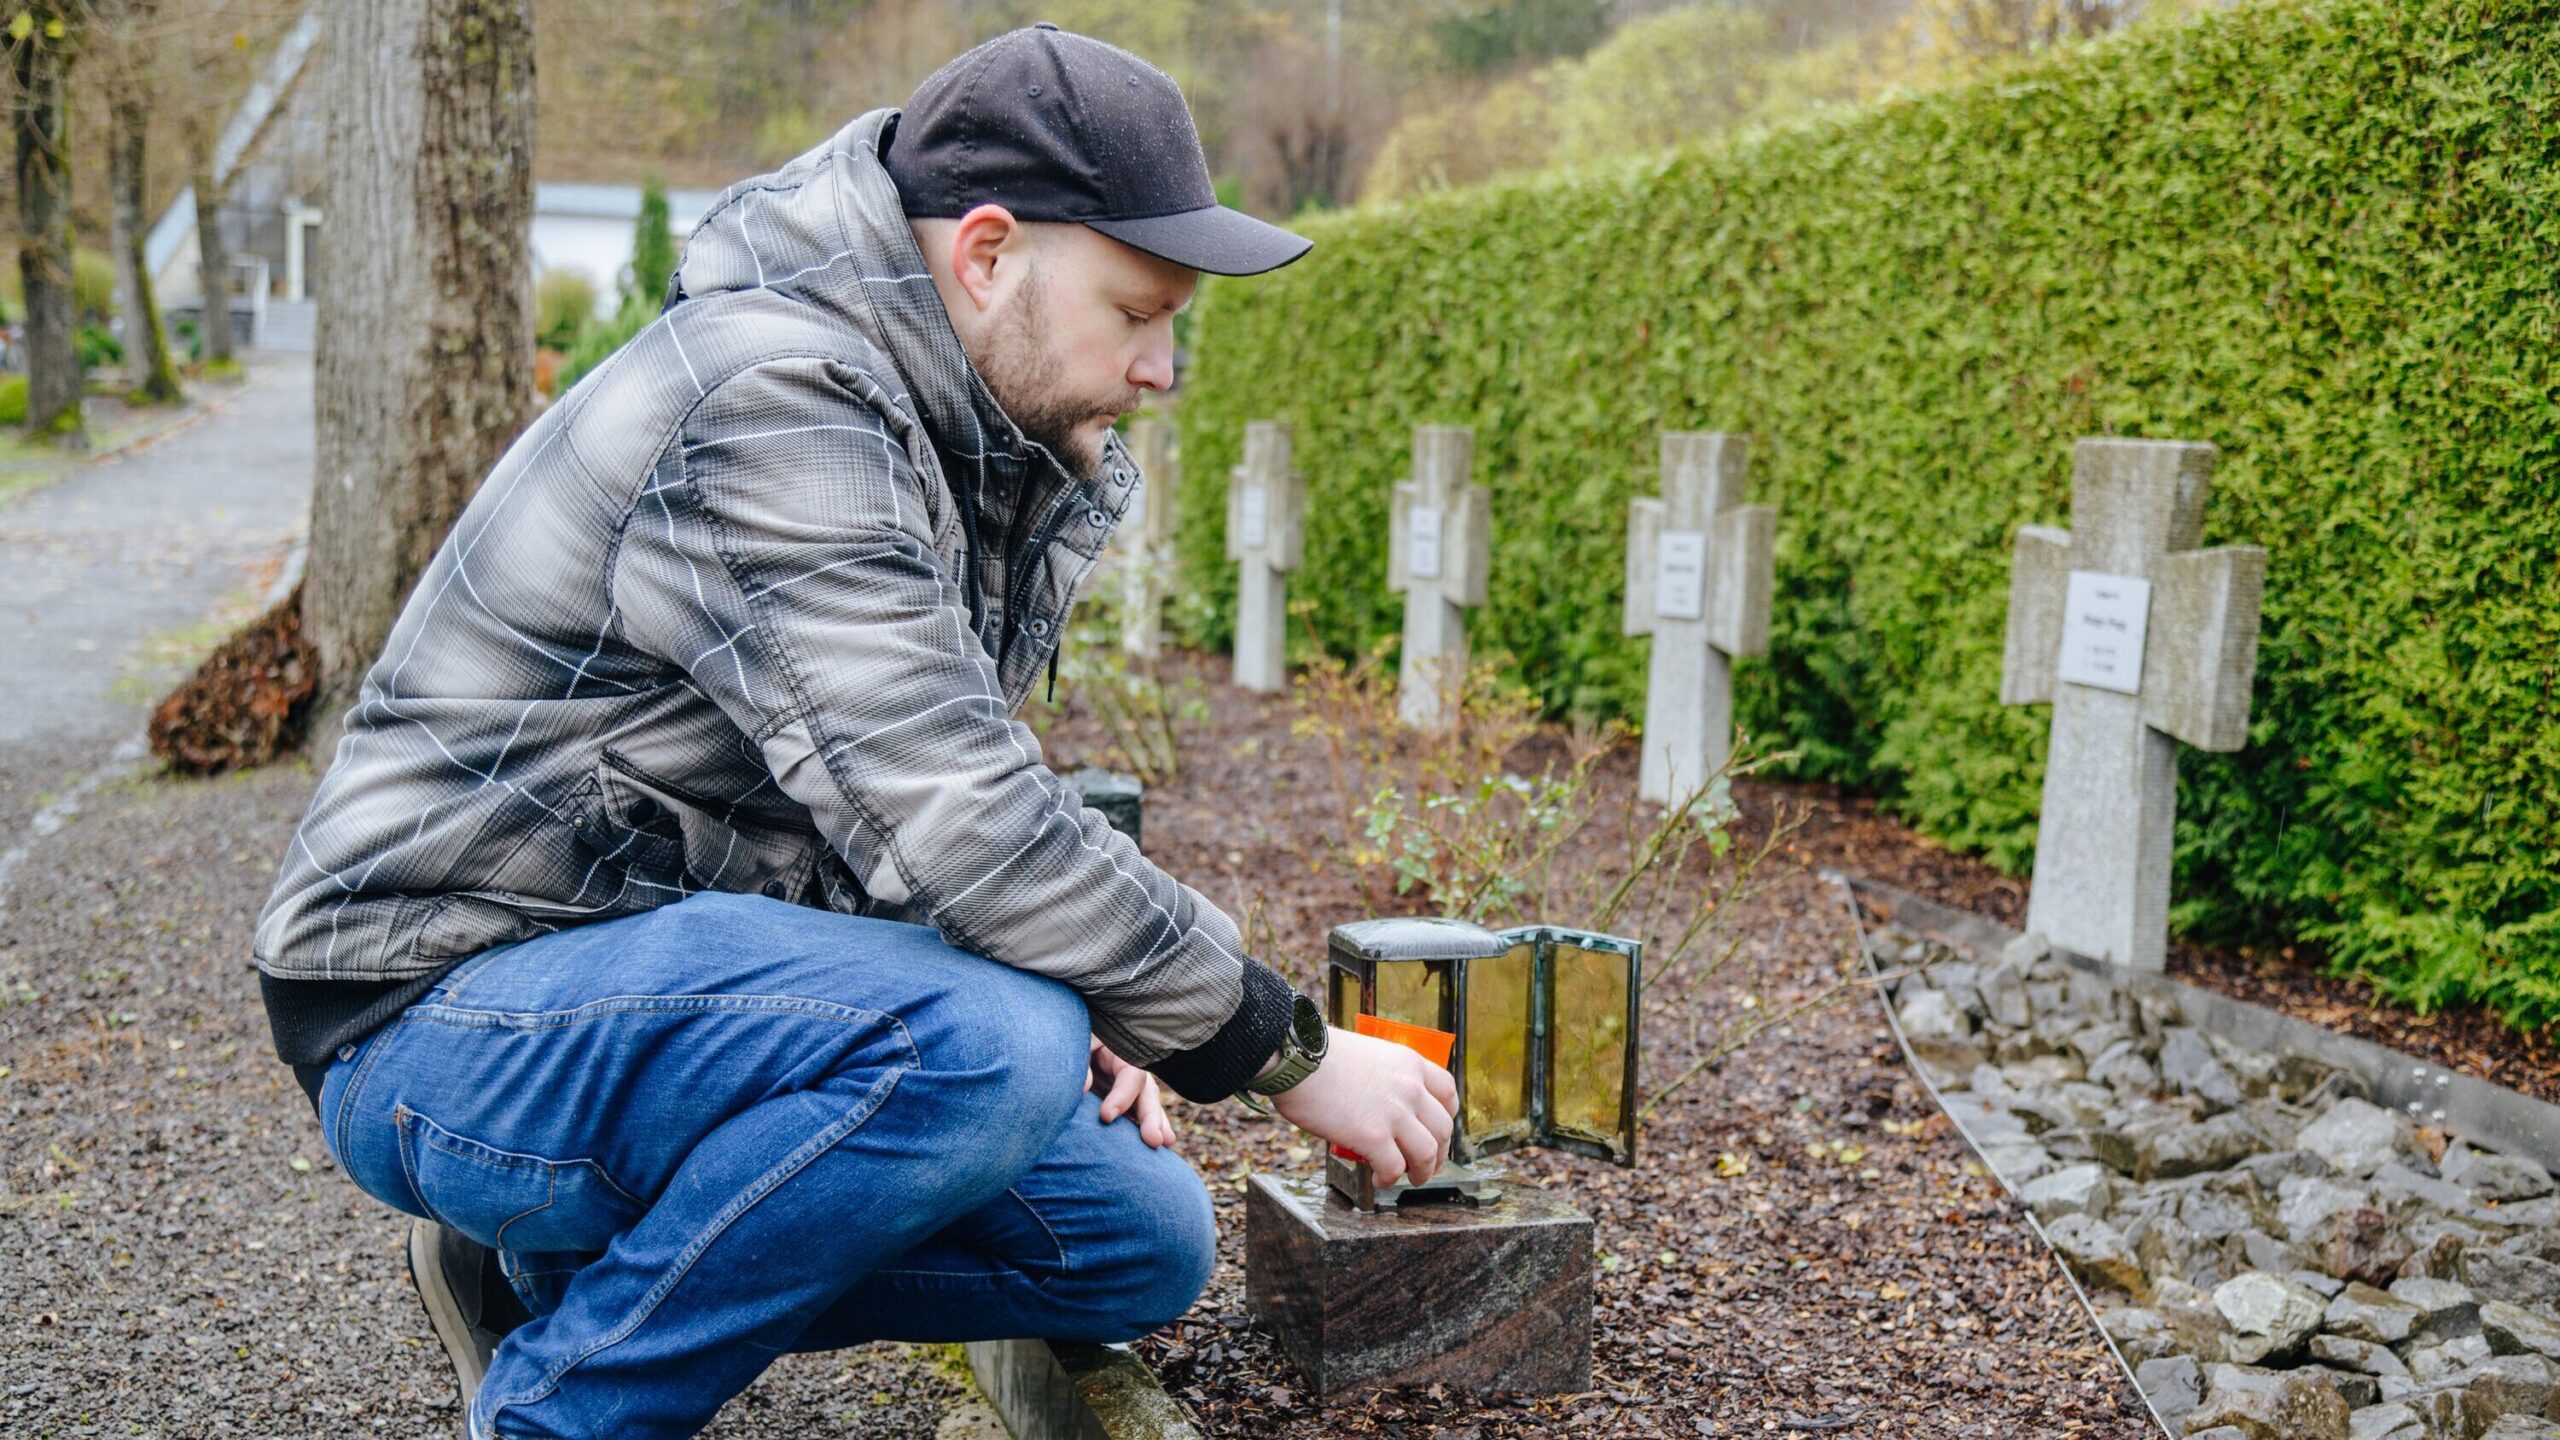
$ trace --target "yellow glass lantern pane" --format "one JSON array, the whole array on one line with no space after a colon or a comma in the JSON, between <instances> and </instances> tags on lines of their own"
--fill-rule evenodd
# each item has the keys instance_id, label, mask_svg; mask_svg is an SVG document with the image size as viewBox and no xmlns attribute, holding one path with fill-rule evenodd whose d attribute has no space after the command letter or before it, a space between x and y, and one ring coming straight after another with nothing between
<instances>
[{"instance_id":1,"label":"yellow glass lantern pane","mask_svg":"<svg viewBox=\"0 0 2560 1440\"><path fill-rule=\"evenodd\" d=\"M1380 961L1374 969L1375 1015L1436 1030L1446 1028L1444 999L1449 983L1449 967L1445 961Z\"/></svg>"},{"instance_id":2,"label":"yellow glass lantern pane","mask_svg":"<svg viewBox=\"0 0 2560 1440\"><path fill-rule=\"evenodd\" d=\"M1334 1028L1353 1029L1354 1019L1360 1012L1360 982L1356 972L1340 966L1329 966L1328 1024Z\"/></svg>"},{"instance_id":3,"label":"yellow glass lantern pane","mask_svg":"<svg viewBox=\"0 0 2560 1440\"><path fill-rule=\"evenodd\" d=\"M1549 1124L1558 1132L1597 1142L1614 1144L1620 1136L1625 1099L1628 992L1631 964L1628 956L1557 943L1551 952L1554 987L1551 1045L1552 1105Z\"/></svg>"},{"instance_id":4,"label":"yellow glass lantern pane","mask_svg":"<svg viewBox=\"0 0 2560 1440\"><path fill-rule=\"evenodd\" d=\"M1505 956L1470 961L1467 977L1467 1010L1464 1022L1464 1131L1479 1144L1525 1129L1529 1122L1531 980L1534 945L1515 944Z\"/></svg>"}]
</instances>

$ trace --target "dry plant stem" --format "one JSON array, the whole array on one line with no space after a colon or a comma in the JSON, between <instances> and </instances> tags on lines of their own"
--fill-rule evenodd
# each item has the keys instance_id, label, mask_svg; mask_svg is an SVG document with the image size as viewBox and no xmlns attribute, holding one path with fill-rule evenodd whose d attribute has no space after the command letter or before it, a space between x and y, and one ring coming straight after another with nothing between
<instances>
[{"instance_id":1,"label":"dry plant stem","mask_svg":"<svg viewBox=\"0 0 2560 1440\"><path fill-rule=\"evenodd\" d=\"M1734 874L1722 896L1702 902L1672 950L1671 959L1676 963L1703 934L1714 929L1736 908L1775 884L1783 883L1802 871L1802 863L1789 867L1773 878L1762 879L1762 868L1806 822L1806 810L1781 806L1771 828L1758 847L1736 863Z\"/></svg>"},{"instance_id":2,"label":"dry plant stem","mask_svg":"<svg viewBox=\"0 0 2560 1440\"><path fill-rule=\"evenodd\" d=\"M1749 845L1730 844L1738 813L1729 797L1732 780L1785 757L1739 754L1679 804L1648 814L1628 789L1615 807L1619 834L1594 852L1581 843L1605 816L1600 768L1628 739L1619 728L1574 732L1560 757L1550 748L1532 773L1523 762L1548 740L1525 698L1503 692L1489 674L1474 674L1457 698L1457 723L1447 735L1418 735L1397 721L1393 683L1376 654L1352 663L1319 656L1294 685L1292 734L1321 745L1340 829L1311 845L1314 865L1335 865L1364 903L1407 909L1417 888L1438 912L1493 926L1530 918L1575 923L1646 939L1653 961L1635 999L1648 1018L1689 1031L1702 1055L1643 1110L1772 1029L1830 1005L1863 979L1843 978L1809 999L1775 1012L1711 1018L1700 1003L1704 982L1743 961L1742 993L1766 994L1765 955L1727 930L1735 908L1801 871L1794 840L1810 818L1806 807L1780 805Z\"/></svg>"},{"instance_id":3,"label":"dry plant stem","mask_svg":"<svg viewBox=\"0 0 2560 1440\"><path fill-rule=\"evenodd\" d=\"M1157 669L1152 661L1128 666L1116 674L1105 672L1089 690L1093 713L1133 774L1147 784L1168 782L1178 770L1178 742Z\"/></svg>"},{"instance_id":4,"label":"dry plant stem","mask_svg":"<svg viewBox=\"0 0 2560 1440\"><path fill-rule=\"evenodd\" d=\"M1640 982L1640 993L1646 997L1649 1015L1660 1015L1669 1011L1675 1003L1685 1002L1693 996L1699 984L1722 971L1742 945L1745 937L1737 935L1726 940L1721 950L1708 964L1694 969L1687 984L1677 996L1654 998L1658 987L1665 986L1692 957L1706 951L1690 950L1685 953L1675 952L1672 962L1662 969L1645 975Z\"/></svg>"}]
</instances>

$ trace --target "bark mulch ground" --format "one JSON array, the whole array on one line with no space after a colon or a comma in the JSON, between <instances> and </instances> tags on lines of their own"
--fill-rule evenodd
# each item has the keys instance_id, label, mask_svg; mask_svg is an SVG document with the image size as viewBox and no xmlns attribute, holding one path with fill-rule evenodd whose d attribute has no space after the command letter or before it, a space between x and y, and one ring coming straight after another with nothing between
<instances>
[{"instance_id":1,"label":"bark mulch ground","mask_svg":"<svg viewBox=\"0 0 2560 1440\"><path fill-rule=\"evenodd\" d=\"M1375 1435L1430 1440L1553 1435L2145 1436L2152 1428L2052 1260L1907 1075L1874 998L1860 992L1771 1031L1678 1091L1643 1124L1632 1170L1544 1152L1518 1156L1515 1174L1559 1191L1596 1218L1600 1251L1594 1390L1578 1396L1476 1400L1444 1393L1377 1393L1314 1409L1275 1343L1244 1315L1242 1181L1252 1169L1307 1173L1318 1163L1301 1134L1232 1106L1181 1109L1182 1149L1208 1180L1221 1218L1221 1259L1207 1292L1187 1319L1141 1343L1141 1352L1211 1434L1292 1437ZM1199 668L1209 715L1187 732L1181 772L1146 798L1147 851L1161 864L1272 934L1292 978L1309 987L1330 925L1387 909L1324 856L1323 838L1344 828L1323 745L1293 732L1291 704L1226 690L1213 661ZM1749 995L1781 1012L1830 986L1852 941L1839 893L1802 867L1730 917L1745 948L1720 974L1684 996L1674 987L1645 1018L1645 1091L1681 1074ZM1103 731L1074 709L1050 734L1058 759L1112 759ZM1630 756L1600 770L1601 810L1610 811L1633 785ZM1745 784L1746 833L1791 789Z\"/></svg>"}]
</instances>

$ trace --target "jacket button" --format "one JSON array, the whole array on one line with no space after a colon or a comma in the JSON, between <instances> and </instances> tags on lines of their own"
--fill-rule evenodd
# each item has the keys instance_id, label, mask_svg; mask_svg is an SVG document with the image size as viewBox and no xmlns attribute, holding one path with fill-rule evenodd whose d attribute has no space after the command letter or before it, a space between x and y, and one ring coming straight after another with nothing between
<instances>
[{"instance_id":1,"label":"jacket button","mask_svg":"<svg viewBox=\"0 0 2560 1440\"><path fill-rule=\"evenodd\" d=\"M767 898L777 900L783 899L787 893L785 885L779 879L767 881L761 888L761 893Z\"/></svg>"},{"instance_id":2,"label":"jacket button","mask_svg":"<svg viewBox=\"0 0 2560 1440\"><path fill-rule=\"evenodd\" d=\"M1107 527L1109 523L1109 516L1101 509L1097 507L1089 510L1087 519L1090 526L1097 529L1102 529Z\"/></svg>"},{"instance_id":3,"label":"jacket button","mask_svg":"<svg viewBox=\"0 0 2560 1440\"><path fill-rule=\"evenodd\" d=\"M1036 638L1045 638L1050 628L1050 622L1044 617L1035 617L1029 622L1028 631Z\"/></svg>"}]
</instances>

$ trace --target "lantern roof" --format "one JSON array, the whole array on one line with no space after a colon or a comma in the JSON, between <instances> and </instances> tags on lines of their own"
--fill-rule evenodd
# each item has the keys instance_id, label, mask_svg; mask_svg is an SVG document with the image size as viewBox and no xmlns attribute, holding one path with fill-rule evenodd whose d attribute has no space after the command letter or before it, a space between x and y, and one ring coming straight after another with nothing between
<instances>
[{"instance_id":1,"label":"lantern roof","mask_svg":"<svg viewBox=\"0 0 2560 1440\"><path fill-rule=\"evenodd\" d=\"M1331 933L1332 944L1358 957L1372 961L1474 959L1495 957L1507 953L1514 942L1466 921L1432 917L1370 919L1338 925Z\"/></svg>"}]
</instances>

